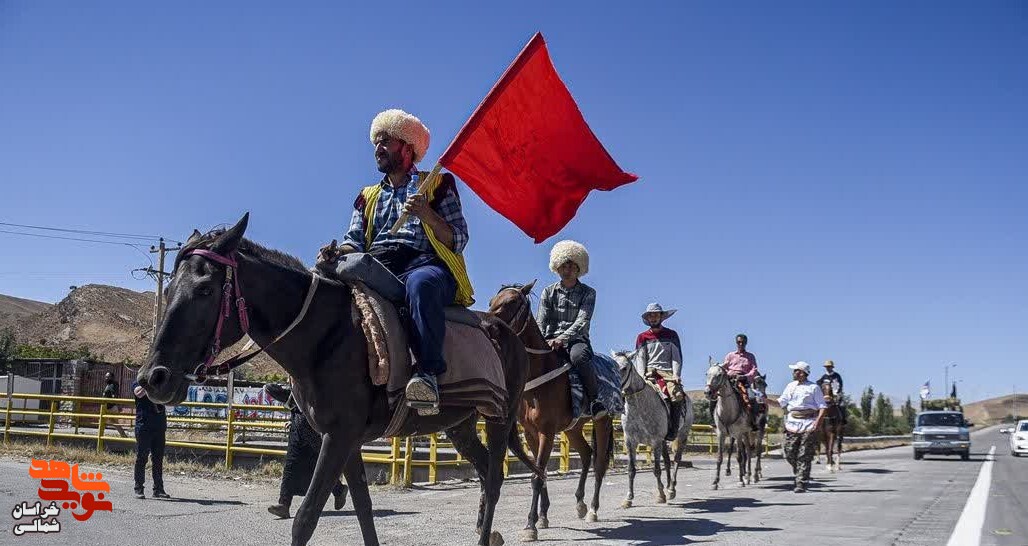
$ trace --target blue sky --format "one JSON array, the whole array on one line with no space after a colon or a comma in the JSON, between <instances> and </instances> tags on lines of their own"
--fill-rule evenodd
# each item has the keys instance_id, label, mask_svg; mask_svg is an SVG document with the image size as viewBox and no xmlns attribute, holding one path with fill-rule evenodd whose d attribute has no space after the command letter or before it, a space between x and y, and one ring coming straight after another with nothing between
<instances>
[{"instance_id":1,"label":"blue sky","mask_svg":"<svg viewBox=\"0 0 1028 546\"><path fill-rule=\"evenodd\" d=\"M967 399L1028 390L1021 347L1028 327L1026 180L1028 173L1028 11L1023 2L700 3L627 3L620 7L578 2L364 4L243 2L54 2L0 1L0 221L183 238L195 227L206 229L251 211L250 237L311 262L320 244L342 234L357 188L378 179L367 134L369 120L381 109L400 106L423 118L434 134L427 169L534 31L543 31L555 64L594 130L623 168L640 175L640 181L610 193L594 193L560 235L538 246L462 187L472 238L466 257L481 305L505 282L553 281L546 265L550 245L563 237L580 240L592 251L592 272L584 279L599 292L592 337L598 350L629 346L643 326L638 315L650 300L681 310L667 324L679 331L684 345L687 385L699 386L708 354L719 358L732 349L734 333L744 330L775 391L784 386L788 362L835 360L853 392L867 383L897 398L912 393L929 377L937 391L947 362ZM133 279L129 270L149 264L145 255L129 247L31 238L0 233L0 293L54 302L73 284L102 283L152 290L152 283Z\"/></svg>"}]
</instances>

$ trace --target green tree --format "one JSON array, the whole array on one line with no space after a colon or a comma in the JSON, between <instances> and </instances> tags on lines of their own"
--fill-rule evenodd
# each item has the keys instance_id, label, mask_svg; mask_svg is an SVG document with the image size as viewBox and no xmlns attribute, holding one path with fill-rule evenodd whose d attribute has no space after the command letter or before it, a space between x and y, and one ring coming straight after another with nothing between
<instances>
[{"instance_id":1,"label":"green tree","mask_svg":"<svg viewBox=\"0 0 1028 546\"><path fill-rule=\"evenodd\" d=\"M892 406L890 400L880 392L876 398L870 421L871 431L875 435L884 434L888 434L893 425L895 419Z\"/></svg>"},{"instance_id":2,"label":"green tree","mask_svg":"<svg viewBox=\"0 0 1028 546\"><path fill-rule=\"evenodd\" d=\"M872 408L874 399L874 392L872 387L868 386L862 394L860 405L862 418L866 421L871 421Z\"/></svg>"},{"instance_id":3,"label":"green tree","mask_svg":"<svg viewBox=\"0 0 1028 546\"><path fill-rule=\"evenodd\" d=\"M907 427L912 430L915 424L917 410L913 407L912 402L910 397L908 396L905 404L902 409L902 413L904 421Z\"/></svg>"},{"instance_id":4,"label":"green tree","mask_svg":"<svg viewBox=\"0 0 1028 546\"><path fill-rule=\"evenodd\" d=\"M713 425L713 420L711 412L711 404L705 397L699 399L693 400L694 424L698 424Z\"/></svg>"},{"instance_id":5,"label":"green tree","mask_svg":"<svg viewBox=\"0 0 1028 546\"><path fill-rule=\"evenodd\" d=\"M6 374L8 367L8 363L14 356L16 348L14 335L10 328L6 328L0 332L0 371Z\"/></svg>"},{"instance_id":6,"label":"green tree","mask_svg":"<svg viewBox=\"0 0 1028 546\"><path fill-rule=\"evenodd\" d=\"M862 436L868 436L871 434L866 421L862 418L860 409L855 406L851 406L848 421L844 429L844 436L851 436L855 437Z\"/></svg>"}]
</instances>

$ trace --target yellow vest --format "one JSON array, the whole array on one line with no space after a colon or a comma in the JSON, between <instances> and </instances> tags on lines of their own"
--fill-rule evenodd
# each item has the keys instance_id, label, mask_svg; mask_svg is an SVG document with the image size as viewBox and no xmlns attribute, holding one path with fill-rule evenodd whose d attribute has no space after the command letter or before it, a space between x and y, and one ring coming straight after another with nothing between
<instances>
[{"instance_id":1,"label":"yellow vest","mask_svg":"<svg viewBox=\"0 0 1028 546\"><path fill-rule=\"evenodd\" d=\"M440 241L427 223L423 222L421 224L433 249L446 265L456 280L457 286L454 304L465 307L469 307L474 303L473 290L467 272L465 260L461 254L455 252ZM370 249L374 237L373 226L379 196L382 188L381 183L362 188L361 193L365 200L364 217L365 239L365 248ZM433 194L443 179L443 175L438 175L426 190L425 195L430 203L433 198ZM426 172L419 172L419 177L422 181L430 174Z\"/></svg>"}]
</instances>

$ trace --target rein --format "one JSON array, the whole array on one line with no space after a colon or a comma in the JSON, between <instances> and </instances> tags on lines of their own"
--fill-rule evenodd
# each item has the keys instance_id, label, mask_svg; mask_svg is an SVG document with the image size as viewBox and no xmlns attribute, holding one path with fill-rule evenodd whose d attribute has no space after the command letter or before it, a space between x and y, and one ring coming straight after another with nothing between
<instances>
[{"instance_id":1,"label":"rein","mask_svg":"<svg viewBox=\"0 0 1028 546\"><path fill-rule=\"evenodd\" d=\"M511 320L507 325L510 329L514 331L519 338L523 335L531 321L530 310L530 304L527 297L519 289L512 287L502 288L500 292L507 291L513 291L518 293L519 306ZM553 352L552 348L540 349L531 348L526 346L525 349L529 354L543 355ZM519 328L514 327L523 316L523 322Z\"/></svg>"},{"instance_id":2,"label":"rein","mask_svg":"<svg viewBox=\"0 0 1028 546\"><path fill-rule=\"evenodd\" d=\"M231 308L234 302L238 314L240 327L244 334L250 335L250 324L246 302L239 285L238 263L235 250L227 255L222 255L210 250L196 249L187 253L186 256L196 255L226 266L226 275L219 306L220 310L214 336L214 340L211 345L210 352L205 361L196 367L193 374L186 374L186 378L201 384L205 382L209 376L223 375L252 359L282 339L300 323L308 311L321 278L316 274L312 274L312 280L303 305L299 313L289 326L268 345L248 354L244 354L255 344L252 338L240 352L217 365L213 363L222 350L222 336L225 319L231 316Z\"/></svg>"},{"instance_id":3,"label":"rein","mask_svg":"<svg viewBox=\"0 0 1028 546\"><path fill-rule=\"evenodd\" d=\"M516 291L518 295L519 306L509 323L494 314L498 320L503 321L511 330L515 331L519 341L531 322L530 305L527 297L519 289L512 287L506 287L499 291ZM571 364L565 364L525 383L523 392L530 391L570 370ZM553 352L552 348L539 349L525 346L525 351L530 354L537 355L545 355ZM514 326L523 319L520 329Z\"/></svg>"}]
</instances>

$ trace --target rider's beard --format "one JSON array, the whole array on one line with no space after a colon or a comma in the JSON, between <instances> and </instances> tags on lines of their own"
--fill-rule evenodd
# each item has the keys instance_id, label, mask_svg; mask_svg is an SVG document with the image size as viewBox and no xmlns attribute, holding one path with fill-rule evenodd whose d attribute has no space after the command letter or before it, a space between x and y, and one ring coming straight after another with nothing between
<instances>
[{"instance_id":1,"label":"rider's beard","mask_svg":"<svg viewBox=\"0 0 1028 546\"><path fill-rule=\"evenodd\" d=\"M402 164L402 158L397 154L385 152L380 160L377 156L376 158L377 166L379 171L384 174L389 174L396 171Z\"/></svg>"}]
</instances>

